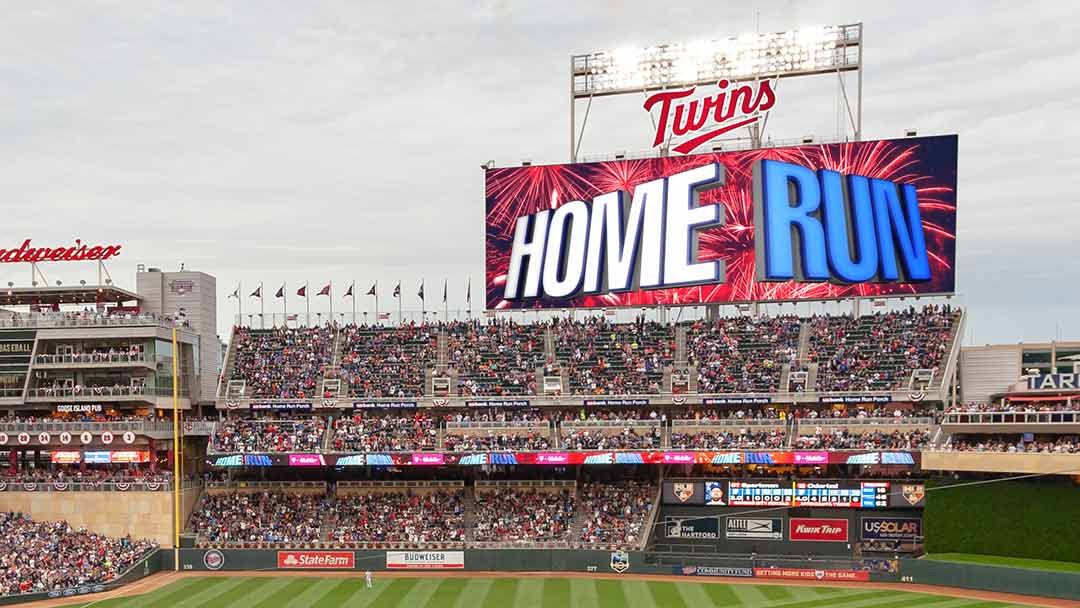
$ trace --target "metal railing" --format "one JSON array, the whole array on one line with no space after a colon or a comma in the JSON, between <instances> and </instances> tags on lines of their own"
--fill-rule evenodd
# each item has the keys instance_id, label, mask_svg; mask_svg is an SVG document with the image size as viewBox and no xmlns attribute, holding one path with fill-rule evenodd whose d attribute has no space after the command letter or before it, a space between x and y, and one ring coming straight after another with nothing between
<instances>
[{"instance_id":1,"label":"metal railing","mask_svg":"<svg viewBox=\"0 0 1080 608\"><path fill-rule=\"evenodd\" d=\"M151 315L128 316L88 315L79 314L33 315L14 316L0 319L0 328L54 328L79 327L149 326L171 328L177 324L171 319L158 317Z\"/></svg>"},{"instance_id":2,"label":"metal railing","mask_svg":"<svg viewBox=\"0 0 1080 608\"><path fill-rule=\"evenodd\" d=\"M66 399L81 399L138 397L149 396L168 396L172 394L172 389L156 389L144 386L121 385L117 386L79 387L60 387L34 388L29 390L28 397L35 398Z\"/></svg>"},{"instance_id":3,"label":"metal railing","mask_svg":"<svg viewBox=\"0 0 1080 608\"><path fill-rule=\"evenodd\" d=\"M1004 424L1080 424L1080 411L1021 412L992 412L974 411L972 412L953 412L944 414L942 424L946 425L967 424L985 424L989 425Z\"/></svg>"},{"instance_id":4,"label":"metal railing","mask_svg":"<svg viewBox=\"0 0 1080 608\"><path fill-rule=\"evenodd\" d=\"M840 426L856 427L879 426L933 426L935 422L933 417L911 417L907 418L885 417L868 417L864 418L806 418L798 419L799 427L810 426L833 427Z\"/></svg>"},{"instance_id":5,"label":"metal railing","mask_svg":"<svg viewBox=\"0 0 1080 608\"><path fill-rule=\"evenodd\" d=\"M779 427L783 428L787 426L788 421L784 419L747 419L730 418L726 419L709 420L707 419L672 419L672 429L683 428L718 427Z\"/></svg>"},{"instance_id":6,"label":"metal railing","mask_svg":"<svg viewBox=\"0 0 1080 608\"><path fill-rule=\"evenodd\" d=\"M140 364L150 362L144 353L135 354L119 352L113 353L95 353L39 354L35 359L35 365L40 366L76 364L130 364L135 363Z\"/></svg>"},{"instance_id":7,"label":"metal railing","mask_svg":"<svg viewBox=\"0 0 1080 608\"><path fill-rule=\"evenodd\" d=\"M237 490L270 490L321 489L325 491L327 487L327 483L322 481L317 482L311 481L226 481L222 482L214 481L210 481L206 483L206 490L224 490L228 491Z\"/></svg>"},{"instance_id":8,"label":"metal railing","mask_svg":"<svg viewBox=\"0 0 1080 608\"><path fill-rule=\"evenodd\" d=\"M0 430L9 434L23 432L34 433L45 432L58 433L62 432L79 433L87 431L92 432L107 432L120 433L131 431L136 433L159 432L172 432L172 422L140 421L88 422L65 421L5 422L0 420Z\"/></svg>"},{"instance_id":9,"label":"metal railing","mask_svg":"<svg viewBox=\"0 0 1080 608\"><path fill-rule=\"evenodd\" d=\"M479 430L498 429L520 429L524 430L543 429L549 430L551 427L550 421L526 421L492 422L446 422L446 430L464 430L475 429Z\"/></svg>"},{"instance_id":10,"label":"metal railing","mask_svg":"<svg viewBox=\"0 0 1080 608\"><path fill-rule=\"evenodd\" d=\"M22 480L17 477L0 479L0 492L91 492L123 492L154 491L169 491L173 489L172 481L147 481L139 478L123 479L113 479L108 481L94 482L71 482Z\"/></svg>"}]
</instances>

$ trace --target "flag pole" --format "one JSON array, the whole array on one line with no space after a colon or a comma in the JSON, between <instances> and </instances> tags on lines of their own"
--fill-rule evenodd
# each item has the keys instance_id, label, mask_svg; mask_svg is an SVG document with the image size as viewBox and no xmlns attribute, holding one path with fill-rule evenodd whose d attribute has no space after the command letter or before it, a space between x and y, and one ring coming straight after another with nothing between
<instances>
[{"instance_id":1,"label":"flag pole","mask_svg":"<svg viewBox=\"0 0 1080 608\"><path fill-rule=\"evenodd\" d=\"M375 321L377 325L380 321L379 314L379 304L378 291L377 286L378 288L378 283L376 280L375 285Z\"/></svg>"},{"instance_id":2,"label":"flag pole","mask_svg":"<svg viewBox=\"0 0 1080 608\"><path fill-rule=\"evenodd\" d=\"M444 292L443 296L444 308L444 322L449 323L448 310L448 295L447 291L448 283L448 279L444 279Z\"/></svg>"},{"instance_id":3,"label":"flag pole","mask_svg":"<svg viewBox=\"0 0 1080 608\"><path fill-rule=\"evenodd\" d=\"M308 281L305 281L305 289L304 289L306 304L306 319L305 326L311 328L310 319L310 294L308 289L309 285Z\"/></svg>"},{"instance_id":4,"label":"flag pole","mask_svg":"<svg viewBox=\"0 0 1080 608\"><path fill-rule=\"evenodd\" d=\"M329 319L332 325L333 321L333 298L332 283L332 279L328 286L330 288L328 292L329 300Z\"/></svg>"},{"instance_id":5,"label":"flag pole","mask_svg":"<svg viewBox=\"0 0 1080 608\"><path fill-rule=\"evenodd\" d=\"M356 308L355 279L352 283L352 292L353 294L351 298L352 302L352 324L356 326Z\"/></svg>"},{"instance_id":6,"label":"flag pole","mask_svg":"<svg viewBox=\"0 0 1080 608\"><path fill-rule=\"evenodd\" d=\"M283 282L282 288L283 312L283 327L287 327L288 318L287 311L287 283Z\"/></svg>"},{"instance_id":7,"label":"flag pole","mask_svg":"<svg viewBox=\"0 0 1080 608\"><path fill-rule=\"evenodd\" d=\"M260 328L265 330L265 300L263 290L263 283L261 280L259 285L260 311Z\"/></svg>"},{"instance_id":8,"label":"flag pole","mask_svg":"<svg viewBox=\"0 0 1080 608\"><path fill-rule=\"evenodd\" d=\"M242 292L242 282L238 280L237 292L236 290L238 305L238 325L242 326L242 299L243 301Z\"/></svg>"}]
</instances>

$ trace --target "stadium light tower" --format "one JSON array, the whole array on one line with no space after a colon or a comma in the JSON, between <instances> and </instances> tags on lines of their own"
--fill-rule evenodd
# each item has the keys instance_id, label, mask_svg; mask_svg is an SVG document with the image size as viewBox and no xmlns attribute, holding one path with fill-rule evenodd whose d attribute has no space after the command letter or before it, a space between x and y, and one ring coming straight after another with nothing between
<instances>
[{"instance_id":1,"label":"stadium light tower","mask_svg":"<svg viewBox=\"0 0 1080 608\"><path fill-rule=\"evenodd\" d=\"M571 162L576 162L579 144L587 123L593 97L646 93L666 89L715 84L722 79L737 81L835 74L839 80L843 102L856 140L861 138L862 61L862 23L852 24L802 28L786 32L748 34L721 40L658 44L647 48L605 50L571 56L570 117L570 144ZM842 74L851 71L857 72L858 81L854 107L850 102ZM576 104L583 99L589 100L579 136L576 123ZM760 131L750 134L759 146Z\"/></svg>"}]
</instances>

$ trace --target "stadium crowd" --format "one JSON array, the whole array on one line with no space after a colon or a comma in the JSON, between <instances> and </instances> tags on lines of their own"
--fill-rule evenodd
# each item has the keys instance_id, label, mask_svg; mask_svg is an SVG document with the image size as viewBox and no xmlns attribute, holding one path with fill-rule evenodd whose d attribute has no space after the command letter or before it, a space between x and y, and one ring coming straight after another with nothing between
<instances>
[{"instance_id":1,"label":"stadium crowd","mask_svg":"<svg viewBox=\"0 0 1080 608\"><path fill-rule=\"evenodd\" d=\"M536 395L536 370L545 364L543 352L543 332L532 326L516 324L512 321L501 321L493 320L486 324L476 321L453 322L442 326L446 332L450 371L458 373L458 394L462 396L484 395L489 396Z\"/></svg>"},{"instance_id":2,"label":"stadium crowd","mask_svg":"<svg viewBox=\"0 0 1080 608\"><path fill-rule=\"evenodd\" d=\"M325 496L320 494L307 494L292 492L233 492L205 494L198 508L193 512L190 522L190 529L197 534L200 542L224 544L251 544L270 543L274 544L309 543L320 540L321 525L328 508Z\"/></svg>"},{"instance_id":3,"label":"stadium crowd","mask_svg":"<svg viewBox=\"0 0 1080 608\"><path fill-rule=\"evenodd\" d=\"M341 375L348 385L349 395L356 397L373 398L398 398L417 397L423 395L423 386L426 369L433 358L438 330L437 326L410 324L398 327L366 326L347 325L341 328L343 348L340 364Z\"/></svg>"},{"instance_id":4,"label":"stadium crowd","mask_svg":"<svg viewBox=\"0 0 1080 608\"><path fill-rule=\"evenodd\" d=\"M114 538L74 528L64 521L35 521L22 513L0 513L0 595L7 595L68 589L86 585L106 583L116 578L155 548L158 544L147 540L134 540L129 537Z\"/></svg>"},{"instance_id":5,"label":"stadium crowd","mask_svg":"<svg viewBox=\"0 0 1080 608\"><path fill-rule=\"evenodd\" d=\"M541 430L529 431L520 430L516 431L490 429L483 432L449 432L444 435L444 450L450 452L518 450L547 450L552 448L550 431Z\"/></svg>"},{"instance_id":6,"label":"stadium crowd","mask_svg":"<svg viewBox=\"0 0 1080 608\"><path fill-rule=\"evenodd\" d=\"M727 392L762 393L778 391L782 365L796 362L801 321L798 317L782 316L778 317L740 317L694 322L688 330L688 362L697 366L698 391L713 393Z\"/></svg>"},{"instance_id":7,"label":"stadium crowd","mask_svg":"<svg viewBox=\"0 0 1080 608\"><path fill-rule=\"evenodd\" d=\"M624 427L619 432L611 432L611 427L576 428L564 429L561 441L562 449L577 450L614 450L637 449L653 449L661 447L661 433L659 425L651 428Z\"/></svg>"},{"instance_id":8,"label":"stadium crowd","mask_svg":"<svg viewBox=\"0 0 1080 608\"><path fill-rule=\"evenodd\" d=\"M332 360L333 328L328 326L309 328L280 328L268 330L254 330L238 326L234 333L234 343L235 361L233 367L233 377L240 377L246 381L245 396L252 398L308 398L318 394L317 383Z\"/></svg>"},{"instance_id":9,"label":"stadium crowd","mask_svg":"<svg viewBox=\"0 0 1080 608\"><path fill-rule=\"evenodd\" d=\"M930 441L930 431L923 429L915 429L908 431L897 431L887 432L875 431L867 433L852 433L845 429L829 433L818 430L812 435L803 435L796 437L794 442L797 449L841 450L878 449L920 449L929 445Z\"/></svg>"},{"instance_id":10,"label":"stadium crowd","mask_svg":"<svg viewBox=\"0 0 1080 608\"><path fill-rule=\"evenodd\" d=\"M736 431L723 431L714 429L695 432L677 432L673 430L671 434L671 448L676 449L693 449L704 450L727 449L775 449L783 447L785 442L785 432L780 430L771 430L753 431L749 429L740 429Z\"/></svg>"},{"instance_id":11,"label":"stadium crowd","mask_svg":"<svg viewBox=\"0 0 1080 608\"><path fill-rule=\"evenodd\" d=\"M1021 453L1061 454L1080 454L1080 435L1036 435L1029 441L1024 441L1022 435L999 435L977 436L954 436L944 448L948 451L978 452Z\"/></svg>"},{"instance_id":12,"label":"stadium crowd","mask_svg":"<svg viewBox=\"0 0 1080 608\"><path fill-rule=\"evenodd\" d=\"M672 326L647 321L641 316L632 324L614 324L601 317L591 317L583 321L559 319L552 322L551 329L555 339L555 348L559 360L569 377L570 393L592 395L655 394L660 392L664 366L670 364L674 350L674 331Z\"/></svg>"},{"instance_id":13,"label":"stadium crowd","mask_svg":"<svg viewBox=\"0 0 1080 608\"><path fill-rule=\"evenodd\" d=\"M332 448L336 451L355 451L366 452L436 450L438 441L437 421L426 414L420 413L396 416L388 415L369 415L357 413L350 416L341 417L334 420L332 432Z\"/></svg>"},{"instance_id":14,"label":"stadium crowd","mask_svg":"<svg viewBox=\"0 0 1080 608\"><path fill-rule=\"evenodd\" d=\"M440 490L428 492L378 492L338 495L329 512L331 524L330 540L340 543L377 543L400 544L441 543L460 543L464 541L464 514L463 489L452 491Z\"/></svg>"},{"instance_id":15,"label":"stadium crowd","mask_svg":"<svg viewBox=\"0 0 1080 608\"><path fill-rule=\"evenodd\" d=\"M622 547L636 545L641 541L643 533L642 529L653 507L657 489L651 484L634 481L610 483L590 483L583 486L580 499L580 541L584 544L596 544Z\"/></svg>"},{"instance_id":16,"label":"stadium crowd","mask_svg":"<svg viewBox=\"0 0 1080 608\"><path fill-rule=\"evenodd\" d=\"M211 443L214 451L229 453L294 452L320 451L325 434L327 419L321 416L308 416L299 418L261 419L231 419L223 420L216 424Z\"/></svg>"},{"instance_id":17,"label":"stadium crowd","mask_svg":"<svg viewBox=\"0 0 1080 608\"><path fill-rule=\"evenodd\" d=\"M565 489L550 491L513 487L502 487L490 491L478 492L475 498L475 514L474 537L478 542L536 542L568 540L575 507L574 495L571 490Z\"/></svg>"}]
</instances>

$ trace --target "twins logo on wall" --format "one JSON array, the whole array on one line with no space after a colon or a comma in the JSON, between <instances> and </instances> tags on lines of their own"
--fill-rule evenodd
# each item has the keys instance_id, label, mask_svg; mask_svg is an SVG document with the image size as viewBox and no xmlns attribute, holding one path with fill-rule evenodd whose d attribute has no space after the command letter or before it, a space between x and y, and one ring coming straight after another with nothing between
<instances>
[{"instance_id":1,"label":"twins logo on wall","mask_svg":"<svg viewBox=\"0 0 1080 608\"><path fill-rule=\"evenodd\" d=\"M844 143L592 163L490 169L486 173L486 304L489 309L641 306L950 293L954 291L957 135Z\"/></svg>"},{"instance_id":2,"label":"twins logo on wall","mask_svg":"<svg viewBox=\"0 0 1080 608\"><path fill-rule=\"evenodd\" d=\"M622 549L611 553L610 558L610 568L617 573L622 573L628 570L630 566L630 558L628 553Z\"/></svg>"}]
</instances>

